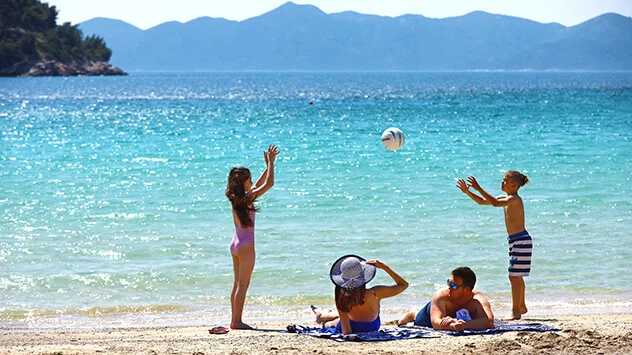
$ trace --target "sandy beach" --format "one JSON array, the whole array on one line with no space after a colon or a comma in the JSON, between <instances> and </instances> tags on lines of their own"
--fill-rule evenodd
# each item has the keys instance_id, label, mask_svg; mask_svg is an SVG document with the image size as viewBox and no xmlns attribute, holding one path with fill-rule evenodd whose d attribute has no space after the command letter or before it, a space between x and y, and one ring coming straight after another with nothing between
<instances>
[{"instance_id":1,"label":"sandy beach","mask_svg":"<svg viewBox=\"0 0 632 355\"><path fill-rule=\"evenodd\" d=\"M475 353L500 354L632 354L632 313L622 314L577 315L525 318L524 321L536 321L559 327L563 331L542 333L528 332L512 332L495 335L454 337L444 335L439 338L403 340L378 342L339 342L297 334L290 334L285 331L286 324L258 324L259 331L234 331L221 335L209 335L207 327L174 327L106 330L90 332L40 332L0 334L0 354L199 354L390 354L471 354Z\"/></svg>"}]
</instances>

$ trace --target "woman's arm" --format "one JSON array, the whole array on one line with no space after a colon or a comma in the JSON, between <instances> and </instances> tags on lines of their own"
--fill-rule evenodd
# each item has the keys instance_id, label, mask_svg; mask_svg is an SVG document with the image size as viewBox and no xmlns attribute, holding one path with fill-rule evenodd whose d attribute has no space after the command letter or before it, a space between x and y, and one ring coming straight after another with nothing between
<instances>
[{"instance_id":1,"label":"woman's arm","mask_svg":"<svg viewBox=\"0 0 632 355\"><path fill-rule=\"evenodd\" d=\"M365 263L373 265L378 269L382 269L395 281L396 285L390 286L378 286L372 287L378 299L386 298L394 296L402 292L407 289L409 285L407 281L396 272L387 265L379 260L369 260Z\"/></svg>"},{"instance_id":2,"label":"woman's arm","mask_svg":"<svg viewBox=\"0 0 632 355\"><path fill-rule=\"evenodd\" d=\"M338 309L339 319L341 327L341 330L343 334L349 334L353 333L350 323L348 315L348 313L344 312L343 312Z\"/></svg>"}]
</instances>

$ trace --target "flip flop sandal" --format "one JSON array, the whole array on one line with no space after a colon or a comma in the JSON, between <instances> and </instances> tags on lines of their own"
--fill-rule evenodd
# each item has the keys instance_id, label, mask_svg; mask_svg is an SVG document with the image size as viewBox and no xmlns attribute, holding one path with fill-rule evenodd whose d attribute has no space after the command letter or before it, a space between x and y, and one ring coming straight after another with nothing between
<instances>
[{"instance_id":1,"label":"flip flop sandal","mask_svg":"<svg viewBox=\"0 0 632 355\"><path fill-rule=\"evenodd\" d=\"M225 327L221 326L217 326L210 329L209 328L209 333L212 334L225 334L229 332L229 329Z\"/></svg>"}]
</instances>

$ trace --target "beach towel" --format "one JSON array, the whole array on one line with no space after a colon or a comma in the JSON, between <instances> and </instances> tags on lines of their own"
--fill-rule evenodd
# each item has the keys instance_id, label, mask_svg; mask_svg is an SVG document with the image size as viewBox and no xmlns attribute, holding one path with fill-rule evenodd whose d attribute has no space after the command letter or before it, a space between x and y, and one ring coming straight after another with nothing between
<instances>
[{"instance_id":1,"label":"beach towel","mask_svg":"<svg viewBox=\"0 0 632 355\"><path fill-rule=\"evenodd\" d=\"M562 330L542 323L531 322L529 323L516 323L506 322L496 319L494 321L494 328L481 330L465 330L461 332L442 330L435 330L435 332L439 332L446 335L455 336L482 335L497 334L507 332L541 332L558 331ZM405 325L401 325L399 326L408 329L416 329L431 330L433 329L428 327L416 326L412 322Z\"/></svg>"},{"instance_id":2,"label":"beach towel","mask_svg":"<svg viewBox=\"0 0 632 355\"><path fill-rule=\"evenodd\" d=\"M303 334L315 337L330 339L340 342L351 341L383 341L409 339L424 338L436 338L441 336L430 330L424 329L393 327L382 327L376 331L345 335L336 332L336 328L328 328L312 327L292 324L287 326L288 333L292 333Z\"/></svg>"}]
</instances>

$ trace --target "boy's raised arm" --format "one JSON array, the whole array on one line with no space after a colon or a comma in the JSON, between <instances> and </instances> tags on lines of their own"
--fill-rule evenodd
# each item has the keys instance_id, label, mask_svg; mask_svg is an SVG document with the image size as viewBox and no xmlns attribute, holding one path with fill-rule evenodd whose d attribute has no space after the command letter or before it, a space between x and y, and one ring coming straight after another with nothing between
<instances>
[{"instance_id":1,"label":"boy's raised arm","mask_svg":"<svg viewBox=\"0 0 632 355\"><path fill-rule=\"evenodd\" d=\"M468 196L479 205L490 205L489 201L473 193L468 188L472 185L468 185L463 179L458 180L458 181L456 186L464 193Z\"/></svg>"},{"instance_id":2,"label":"boy's raised arm","mask_svg":"<svg viewBox=\"0 0 632 355\"><path fill-rule=\"evenodd\" d=\"M478 183L474 176L469 176L468 179L469 185L481 194L483 199L487 202L484 203L496 207L506 206L512 203L516 200L513 196L501 196L495 197L482 188Z\"/></svg>"}]
</instances>

